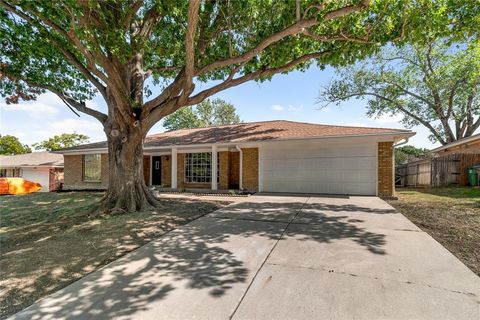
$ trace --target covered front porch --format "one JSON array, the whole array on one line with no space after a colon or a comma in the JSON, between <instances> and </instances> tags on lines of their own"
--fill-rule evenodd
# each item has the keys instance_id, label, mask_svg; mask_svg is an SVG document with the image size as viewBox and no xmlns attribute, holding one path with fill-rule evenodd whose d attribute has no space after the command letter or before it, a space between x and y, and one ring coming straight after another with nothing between
<instances>
[{"instance_id":1,"label":"covered front porch","mask_svg":"<svg viewBox=\"0 0 480 320\"><path fill-rule=\"evenodd\" d=\"M250 147L246 148L233 145L212 146L184 147L179 146L159 149L146 149L144 153L144 174L147 185L164 189L177 190L187 190L224 191L231 190L258 191L258 148Z\"/></svg>"}]
</instances>

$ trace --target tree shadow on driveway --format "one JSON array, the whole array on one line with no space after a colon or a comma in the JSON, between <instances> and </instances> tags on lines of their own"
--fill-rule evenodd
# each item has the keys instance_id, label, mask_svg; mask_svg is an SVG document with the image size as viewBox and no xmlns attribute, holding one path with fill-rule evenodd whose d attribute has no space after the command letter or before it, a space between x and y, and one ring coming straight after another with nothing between
<instances>
[{"instance_id":1,"label":"tree shadow on driveway","mask_svg":"<svg viewBox=\"0 0 480 320\"><path fill-rule=\"evenodd\" d=\"M288 225L305 204L298 201L289 203L267 202L256 202L249 205L245 203L234 204L221 210L221 216L201 218L171 232L89 275L16 315L17 319L82 319L133 318L140 312L156 309L175 314L175 308L191 308L192 315L196 314L194 310L198 301L207 303L212 300L219 304L226 302L218 299L225 296L230 289L229 297L234 295L234 301L238 302L249 283L275 244L281 237ZM370 232L359 226L359 222L349 222L350 215L333 216L323 213L321 207L317 213L324 215L323 220L316 222L308 228L298 228L287 230L287 234L295 230L296 236L302 238L324 243L347 238L373 254L387 254L382 248L385 244L385 235ZM264 219L269 215L276 215L278 219ZM232 310L234 305L226 307ZM342 211L341 204L337 210ZM328 209L336 209L330 205Z\"/></svg>"}]
</instances>

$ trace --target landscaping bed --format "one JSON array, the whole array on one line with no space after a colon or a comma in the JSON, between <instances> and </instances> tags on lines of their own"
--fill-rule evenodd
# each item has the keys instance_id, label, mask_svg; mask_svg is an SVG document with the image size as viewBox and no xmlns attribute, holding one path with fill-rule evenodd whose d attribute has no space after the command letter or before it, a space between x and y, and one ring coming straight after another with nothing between
<instances>
[{"instance_id":1,"label":"landscaping bed","mask_svg":"<svg viewBox=\"0 0 480 320\"><path fill-rule=\"evenodd\" d=\"M450 251L475 273L480 276L480 189L471 187L450 187L446 188L422 189L397 189L398 200L387 201L393 206L424 231L428 233Z\"/></svg>"},{"instance_id":2,"label":"landscaping bed","mask_svg":"<svg viewBox=\"0 0 480 320\"><path fill-rule=\"evenodd\" d=\"M179 226L228 204L224 202L204 200L174 199L161 199L162 207L157 210L91 218L90 214L104 193L98 192L65 192L63 193L39 193L27 195L5 196L0 197L0 319L12 314L31 304L36 300L61 288L125 254Z\"/></svg>"}]
</instances>

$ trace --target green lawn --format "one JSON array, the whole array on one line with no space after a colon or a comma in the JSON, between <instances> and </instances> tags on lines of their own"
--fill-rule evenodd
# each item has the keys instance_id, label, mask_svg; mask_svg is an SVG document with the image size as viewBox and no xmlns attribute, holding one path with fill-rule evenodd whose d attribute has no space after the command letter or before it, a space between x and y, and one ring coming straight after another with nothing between
<instances>
[{"instance_id":1,"label":"green lawn","mask_svg":"<svg viewBox=\"0 0 480 320\"><path fill-rule=\"evenodd\" d=\"M91 218L89 214L103 194L91 192L73 192L69 193L40 193L12 196L0 196L0 318L4 317L20 310L42 297L59 289L153 239L178 226L219 208L227 203L205 201L162 199L162 207L154 211L150 211Z\"/></svg>"},{"instance_id":2,"label":"green lawn","mask_svg":"<svg viewBox=\"0 0 480 320\"><path fill-rule=\"evenodd\" d=\"M450 187L446 188L422 189L397 189L398 200L388 202L423 230L428 233L460 259L466 265L480 277L480 189L471 187Z\"/></svg>"}]
</instances>

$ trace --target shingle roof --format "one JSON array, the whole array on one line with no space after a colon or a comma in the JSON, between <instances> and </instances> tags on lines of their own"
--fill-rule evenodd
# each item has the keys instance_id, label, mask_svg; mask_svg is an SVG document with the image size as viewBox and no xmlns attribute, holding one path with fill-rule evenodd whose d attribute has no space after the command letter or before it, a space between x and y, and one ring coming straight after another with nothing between
<instances>
[{"instance_id":1,"label":"shingle roof","mask_svg":"<svg viewBox=\"0 0 480 320\"><path fill-rule=\"evenodd\" d=\"M274 140L331 137L385 134L410 134L410 130L384 128L358 127L346 126L327 125L279 120L269 121L245 123L194 129L185 129L173 131L169 131L152 135L146 137L144 145L145 148L154 147L160 147L182 145L189 145L219 143L235 143L261 141ZM103 141L61 150L64 151L90 149L99 149L108 147L106 141Z\"/></svg>"},{"instance_id":2,"label":"shingle roof","mask_svg":"<svg viewBox=\"0 0 480 320\"><path fill-rule=\"evenodd\" d=\"M36 167L40 166L53 167L63 167L64 163L63 159L63 155L49 152L35 152L31 153L1 157L0 158L0 167L8 168L17 167Z\"/></svg>"}]
</instances>

